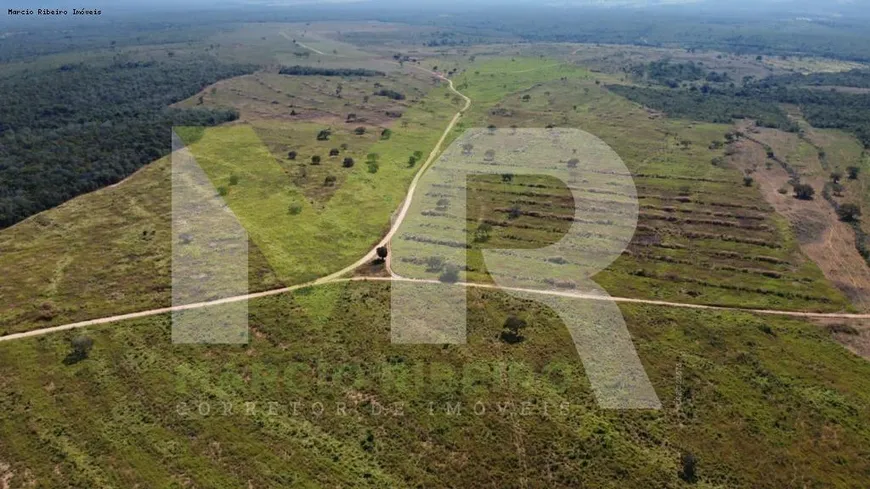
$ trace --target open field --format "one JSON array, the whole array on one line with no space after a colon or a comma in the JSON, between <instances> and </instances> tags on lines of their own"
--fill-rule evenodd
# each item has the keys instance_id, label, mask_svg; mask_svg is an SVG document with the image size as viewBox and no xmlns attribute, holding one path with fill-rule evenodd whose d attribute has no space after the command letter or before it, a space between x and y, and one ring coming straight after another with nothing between
<instances>
[{"instance_id":1,"label":"open field","mask_svg":"<svg viewBox=\"0 0 870 489\"><path fill-rule=\"evenodd\" d=\"M66 334L0 345L4 417L0 417L0 458L13 476L11 488L31 480L51 487L67 483L91 487L187 484L213 486L250 484L256 487L320 485L340 481L357 486L485 486L493 482L515 487L605 487L616 478L622 485L684 487L678 476L680 454L691 451L698 459L700 484L783 488L796 480L848 488L866 477L868 431L861 421L867 416L867 362L844 354L825 332L803 322L730 313L681 311L642 306L622 306L643 363L665 407L660 412L596 410L587 380L565 329L547 309L494 292L469 292L469 344L440 348L389 343L388 285L357 283L322 287L298 294L255 301L251 308L252 343L241 347L171 346L166 316L139 321L120 328L94 328L87 332L96 344L89 358L69 366L62 363L68 350ZM529 324L523 343L508 346L496 338L506 314L520 314Z\"/></svg>"}]
</instances>

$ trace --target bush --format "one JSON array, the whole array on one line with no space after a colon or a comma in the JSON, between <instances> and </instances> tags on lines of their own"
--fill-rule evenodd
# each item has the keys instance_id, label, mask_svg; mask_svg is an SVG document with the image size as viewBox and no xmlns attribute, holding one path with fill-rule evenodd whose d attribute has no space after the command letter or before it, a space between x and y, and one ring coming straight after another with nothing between
<instances>
[{"instance_id":1,"label":"bush","mask_svg":"<svg viewBox=\"0 0 870 489\"><path fill-rule=\"evenodd\" d=\"M390 129L386 128L382 130L380 137L382 140L386 140L390 139L392 132Z\"/></svg>"},{"instance_id":2,"label":"bush","mask_svg":"<svg viewBox=\"0 0 870 489\"><path fill-rule=\"evenodd\" d=\"M747 175L746 174L743 178L743 180L744 186L749 187L753 186L754 180L751 176Z\"/></svg>"},{"instance_id":3,"label":"bush","mask_svg":"<svg viewBox=\"0 0 870 489\"><path fill-rule=\"evenodd\" d=\"M803 200L812 200L815 193L815 191L811 185L807 184L796 184L794 187L794 194L796 198Z\"/></svg>"},{"instance_id":4,"label":"bush","mask_svg":"<svg viewBox=\"0 0 870 489\"><path fill-rule=\"evenodd\" d=\"M519 332L527 327L527 322L515 316L509 316L506 320L503 326L503 331L499 334L499 339L504 342L510 344L516 344L524 341L525 337Z\"/></svg>"},{"instance_id":5,"label":"bush","mask_svg":"<svg viewBox=\"0 0 870 489\"><path fill-rule=\"evenodd\" d=\"M842 205L838 207L837 212L838 216L842 222L853 222L858 221L861 215L861 209L856 204L848 203Z\"/></svg>"},{"instance_id":6,"label":"bush","mask_svg":"<svg viewBox=\"0 0 870 489\"><path fill-rule=\"evenodd\" d=\"M71 339L71 350L64 360L63 363L67 365L72 365L88 358L88 356L94 345L94 341L90 337L84 336L79 336Z\"/></svg>"},{"instance_id":7,"label":"bush","mask_svg":"<svg viewBox=\"0 0 870 489\"><path fill-rule=\"evenodd\" d=\"M325 177L324 184L324 186L334 186L336 182L336 177L331 175Z\"/></svg>"},{"instance_id":8,"label":"bush","mask_svg":"<svg viewBox=\"0 0 870 489\"><path fill-rule=\"evenodd\" d=\"M329 156L337 156L340 154L340 150L338 148L334 148L329 151Z\"/></svg>"},{"instance_id":9,"label":"bush","mask_svg":"<svg viewBox=\"0 0 870 489\"><path fill-rule=\"evenodd\" d=\"M319 131L316 137L317 141L324 141L329 140L329 139L331 135L331 130L327 129L322 129L324 130Z\"/></svg>"},{"instance_id":10,"label":"bush","mask_svg":"<svg viewBox=\"0 0 870 489\"><path fill-rule=\"evenodd\" d=\"M459 270L457 266L450 264L446 265L444 270L439 277L439 281L446 283L456 283L459 279Z\"/></svg>"},{"instance_id":11,"label":"bush","mask_svg":"<svg viewBox=\"0 0 870 489\"><path fill-rule=\"evenodd\" d=\"M693 483L697 481L697 459L692 452L685 452L681 457L681 470L679 474L679 477L686 482Z\"/></svg>"},{"instance_id":12,"label":"bush","mask_svg":"<svg viewBox=\"0 0 870 489\"><path fill-rule=\"evenodd\" d=\"M290 215L297 215L301 213L302 209L303 209L301 204L295 203L290 205L288 208L288 211Z\"/></svg>"},{"instance_id":13,"label":"bush","mask_svg":"<svg viewBox=\"0 0 870 489\"><path fill-rule=\"evenodd\" d=\"M317 155L313 155L311 158L311 163L314 165L319 165L321 162L321 156Z\"/></svg>"},{"instance_id":14,"label":"bush","mask_svg":"<svg viewBox=\"0 0 870 489\"><path fill-rule=\"evenodd\" d=\"M360 126L354 129L354 133L357 135L363 135L366 133L366 129L364 126Z\"/></svg>"},{"instance_id":15,"label":"bush","mask_svg":"<svg viewBox=\"0 0 870 489\"><path fill-rule=\"evenodd\" d=\"M342 163L342 166L346 168L350 168L354 166L355 163L353 158L349 157L345 157Z\"/></svg>"},{"instance_id":16,"label":"bush","mask_svg":"<svg viewBox=\"0 0 870 489\"><path fill-rule=\"evenodd\" d=\"M856 166L851 166L847 168L848 177L851 181L857 179L860 172L860 168Z\"/></svg>"},{"instance_id":17,"label":"bush","mask_svg":"<svg viewBox=\"0 0 870 489\"><path fill-rule=\"evenodd\" d=\"M444 266L444 261L442 257L436 256L431 256L426 259L427 271L430 272L437 272L442 270Z\"/></svg>"},{"instance_id":18,"label":"bush","mask_svg":"<svg viewBox=\"0 0 870 489\"><path fill-rule=\"evenodd\" d=\"M295 160L297 156L297 152L295 151L289 151L288 154L288 159L291 160Z\"/></svg>"},{"instance_id":19,"label":"bush","mask_svg":"<svg viewBox=\"0 0 870 489\"><path fill-rule=\"evenodd\" d=\"M230 176L229 181L229 185L234 186L238 184L239 182L239 177L236 175L234 174Z\"/></svg>"}]
</instances>

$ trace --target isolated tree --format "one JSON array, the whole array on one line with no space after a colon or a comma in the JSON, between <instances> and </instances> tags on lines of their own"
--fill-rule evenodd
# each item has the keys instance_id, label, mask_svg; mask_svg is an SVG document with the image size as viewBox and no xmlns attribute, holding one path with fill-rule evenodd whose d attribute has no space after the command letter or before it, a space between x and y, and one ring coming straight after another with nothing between
<instances>
[{"instance_id":1,"label":"isolated tree","mask_svg":"<svg viewBox=\"0 0 870 489\"><path fill-rule=\"evenodd\" d=\"M684 452L681 457L681 470L678 476L683 480L690 483L695 483L697 480L697 459L692 452Z\"/></svg>"},{"instance_id":2,"label":"isolated tree","mask_svg":"<svg viewBox=\"0 0 870 489\"><path fill-rule=\"evenodd\" d=\"M356 120L357 119L357 115L354 113L349 113L346 118L346 122L352 122Z\"/></svg>"},{"instance_id":3,"label":"isolated tree","mask_svg":"<svg viewBox=\"0 0 870 489\"><path fill-rule=\"evenodd\" d=\"M230 176L229 181L229 185L234 186L238 184L239 182L239 176L234 174Z\"/></svg>"},{"instance_id":4,"label":"isolated tree","mask_svg":"<svg viewBox=\"0 0 870 489\"><path fill-rule=\"evenodd\" d=\"M856 166L851 166L847 168L848 176L849 180L853 180L857 179L860 172L860 168Z\"/></svg>"},{"instance_id":5,"label":"isolated tree","mask_svg":"<svg viewBox=\"0 0 870 489\"><path fill-rule=\"evenodd\" d=\"M376 260L377 263L383 263L387 257L388 255L388 248L385 246L381 246L376 249L376 253L378 258Z\"/></svg>"},{"instance_id":6,"label":"isolated tree","mask_svg":"<svg viewBox=\"0 0 870 489\"><path fill-rule=\"evenodd\" d=\"M326 175L324 182L324 186L334 186L336 182L336 177L331 175L327 176Z\"/></svg>"},{"instance_id":7,"label":"isolated tree","mask_svg":"<svg viewBox=\"0 0 870 489\"><path fill-rule=\"evenodd\" d=\"M841 172L837 171L830 173L831 182L836 183L834 184L839 183L842 177L843 176Z\"/></svg>"},{"instance_id":8,"label":"isolated tree","mask_svg":"<svg viewBox=\"0 0 870 489\"><path fill-rule=\"evenodd\" d=\"M513 205L508 212L508 217L511 219L515 219L521 216L522 212L518 205Z\"/></svg>"},{"instance_id":9,"label":"isolated tree","mask_svg":"<svg viewBox=\"0 0 870 489\"><path fill-rule=\"evenodd\" d=\"M526 338L519 333L528 326L527 325L526 321L515 316L509 316L506 320L503 326L503 331L499 334L499 339L504 342L510 344L516 344L522 342Z\"/></svg>"},{"instance_id":10,"label":"isolated tree","mask_svg":"<svg viewBox=\"0 0 870 489\"><path fill-rule=\"evenodd\" d=\"M71 350L62 362L67 365L72 365L88 358L88 356L93 347L94 343L92 338L85 336L77 336L70 341Z\"/></svg>"},{"instance_id":11,"label":"isolated tree","mask_svg":"<svg viewBox=\"0 0 870 489\"><path fill-rule=\"evenodd\" d=\"M338 156L340 152L341 151L337 148L334 148L329 151L329 156Z\"/></svg>"},{"instance_id":12,"label":"isolated tree","mask_svg":"<svg viewBox=\"0 0 870 489\"><path fill-rule=\"evenodd\" d=\"M324 141L329 140L329 139L331 135L331 130L327 129L322 129L324 130L319 131L316 137L317 141Z\"/></svg>"},{"instance_id":13,"label":"isolated tree","mask_svg":"<svg viewBox=\"0 0 870 489\"><path fill-rule=\"evenodd\" d=\"M437 272L443 269L444 265L444 261L442 257L438 256L429 256L426 260L427 271L432 272Z\"/></svg>"},{"instance_id":14,"label":"isolated tree","mask_svg":"<svg viewBox=\"0 0 870 489\"><path fill-rule=\"evenodd\" d=\"M363 126L359 126L354 129L354 133L357 135L362 135L366 133L366 128Z\"/></svg>"},{"instance_id":15,"label":"isolated tree","mask_svg":"<svg viewBox=\"0 0 870 489\"><path fill-rule=\"evenodd\" d=\"M217 188L218 194L219 196L223 197L228 195L229 191L229 189L228 188L224 186L221 186Z\"/></svg>"},{"instance_id":16,"label":"isolated tree","mask_svg":"<svg viewBox=\"0 0 870 489\"><path fill-rule=\"evenodd\" d=\"M442 211L447 209L449 205L450 201L446 198L442 198L437 201L436 206L437 209Z\"/></svg>"},{"instance_id":17,"label":"isolated tree","mask_svg":"<svg viewBox=\"0 0 870 489\"><path fill-rule=\"evenodd\" d=\"M342 166L346 168L350 168L354 166L354 159L351 157L345 157L342 163Z\"/></svg>"},{"instance_id":18,"label":"isolated tree","mask_svg":"<svg viewBox=\"0 0 870 489\"><path fill-rule=\"evenodd\" d=\"M487 161L493 161L495 157L495 151L492 149L487 149L484 155L484 160Z\"/></svg>"},{"instance_id":19,"label":"isolated tree","mask_svg":"<svg viewBox=\"0 0 870 489\"><path fill-rule=\"evenodd\" d=\"M439 277L439 281L446 283L456 283L459 279L459 270L457 266L452 264L449 264L444 267L444 270Z\"/></svg>"},{"instance_id":20,"label":"isolated tree","mask_svg":"<svg viewBox=\"0 0 870 489\"><path fill-rule=\"evenodd\" d=\"M531 97L529 94L526 94L522 96L522 100L523 102L527 102L530 101Z\"/></svg>"},{"instance_id":21,"label":"isolated tree","mask_svg":"<svg viewBox=\"0 0 870 489\"><path fill-rule=\"evenodd\" d=\"M753 186L754 178L748 175L744 175L743 180L744 186L749 187Z\"/></svg>"},{"instance_id":22,"label":"isolated tree","mask_svg":"<svg viewBox=\"0 0 870 489\"><path fill-rule=\"evenodd\" d=\"M807 184L796 184L794 187L794 194L796 198L803 200L812 200L815 193L815 191L811 185Z\"/></svg>"},{"instance_id":23,"label":"isolated tree","mask_svg":"<svg viewBox=\"0 0 870 489\"><path fill-rule=\"evenodd\" d=\"M297 152L295 151L289 151L288 154L288 159L293 160L295 160L297 156Z\"/></svg>"},{"instance_id":24,"label":"isolated tree","mask_svg":"<svg viewBox=\"0 0 870 489\"><path fill-rule=\"evenodd\" d=\"M848 203L842 205L838 207L837 212L838 216L842 221L847 222L854 222L859 220L862 213L860 207L855 204Z\"/></svg>"},{"instance_id":25,"label":"isolated tree","mask_svg":"<svg viewBox=\"0 0 870 489\"><path fill-rule=\"evenodd\" d=\"M471 155L474 147L473 144L469 143L464 143L462 146L462 154L466 156L467 156Z\"/></svg>"},{"instance_id":26,"label":"isolated tree","mask_svg":"<svg viewBox=\"0 0 870 489\"><path fill-rule=\"evenodd\" d=\"M840 197L845 189L845 188L842 184L838 183L833 183L831 186L834 195Z\"/></svg>"},{"instance_id":27,"label":"isolated tree","mask_svg":"<svg viewBox=\"0 0 870 489\"><path fill-rule=\"evenodd\" d=\"M511 173L503 173L505 174L501 174L501 178L504 183L509 183L513 181L514 175Z\"/></svg>"},{"instance_id":28,"label":"isolated tree","mask_svg":"<svg viewBox=\"0 0 870 489\"><path fill-rule=\"evenodd\" d=\"M383 129L380 135L380 139L385 140L386 140L390 139L392 132L390 129L386 128L384 129Z\"/></svg>"},{"instance_id":29,"label":"isolated tree","mask_svg":"<svg viewBox=\"0 0 870 489\"><path fill-rule=\"evenodd\" d=\"M487 242L490 238L490 234L492 229L492 225L486 222L482 222L475 231L475 238L474 238L476 242Z\"/></svg>"},{"instance_id":30,"label":"isolated tree","mask_svg":"<svg viewBox=\"0 0 870 489\"><path fill-rule=\"evenodd\" d=\"M567 163L567 167L572 169L577 168L577 167L579 163L579 159L575 158L571 158L573 159L569 159Z\"/></svg>"},{"instance_id":31,"label":"isolated tree","mask_svg":"<svg viewBox=\"0 0 870 489\"><path fill-rule=\"evenodd\" d=\"M317 155L313 155L311 158L311 163L314 165L319 165L321 162L321 156Z\"/></svg>"}]
</instances>

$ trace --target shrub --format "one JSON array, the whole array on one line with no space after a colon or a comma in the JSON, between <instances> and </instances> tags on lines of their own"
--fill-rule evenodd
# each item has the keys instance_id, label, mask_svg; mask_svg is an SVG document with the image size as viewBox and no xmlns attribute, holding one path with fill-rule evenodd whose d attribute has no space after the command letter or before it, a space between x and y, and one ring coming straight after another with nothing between
<instances>
[{"instance_id":1,"label":"shrub","mask_svg":"<svg viewBox=\"0 0 870 489\"><path fill-rule=\"evenodd\" d=\"M336 181L336 177L331 175L325 177L324 184L326 186L334 186Z\"/></svg>"},{"instance_id":2,"label":"shrub","mask_svg":"<svg viewBox=\"0 0 870 489\"><path fill-rule=\"evenodd\" d=\"M860 168L856 166L851 166L847 168L848 177L851 181L857 179L860 172Z\"/></svg>"},{"instance_id":3,"label":"shrub","mask_svg":"<svg viewBox=\"0 0 870 489\"><path fill-rule=\"evenodd\" d=\"M354 133L357 135L362 135L366 133L366 129L364 126L360 126L354 129Z\"/></svg>"},{"instance_id":4,"label":"shrub","mask_svg":"<svg viewBox=\"0 0 870 489\"><path fill-rule=\"evenodd\" d=\"M380 135L380 139L385 140L386 140L390 139L392 132L390 129L386 128L384 129L383 129Z\"/></svg>"},{"instance_id":5,"label":"shrub","mask_svg":"<svg viewBox=\"0 0 870 489\"><path fill-rule=\"evenodd\" d=\"M229 185L234 186L238 184L239 182L239 177L236 175L234 174L230 176L229 181Z\"/></svg>"},{"instance_id":6,"label":"shrub","mask_svg":"<svg viewBox=\"0 0 870 489\"><path fill-rule=\"evenodd\" d=\"M444 265L444 261L442 257L436 256L431 256L426 259L427 272L437 272L443 269Z\"/></svg>"},{"instance_id":7,"label":"shrub","mask_svg":"<svg viewBox=\"0 0 870 489\"><path fill-rule=\"evenodd\" d=\"M679 474L679 477L686 482L693 483L697 481L697 459L692 452L685 452L681 457L681 470Z\"/></svg>"},{"instance_id":8,"label":"shrub","mask_svg":"<svg viewBox=\"0 0 870 489\"><path fill-rule=\"evenodd\" d=\"M499 334L499 339L504 342L510 344L515 344L524 341L525 337L520 334L520 330L527 328L527 322L515 316L509 316L506 320L503 326L503 331Z\"/></svg>"},{"instance_id":9,"label":"shrub","mask_svg":"<svg viewBox=\"0 0 870 489\"><path fill-rule=\"evenodd\" d=\"M289 205L288 210L289 214L292 215L297 215L301 213L302 209L302 205L297 203L294 203Z\"/></svg>"},{"instance_id":10,"label":"shrub","mask_svg":"<svg viewBox=\"0 0 870 489\"><path fill-rule=\"evenodd\" d=\"M838 216L842 222L853 222L858 221L861 215L861 209L856 204L848 203L842 205L838 207L837 212Z\"/></svg>"},{"instance_id":11,"label":"shrub","mask_svg":"<svg viewBox=\"0 0 870 489\"><path fill-rule=\"evenodd\" d=\"M295 160L297 156L297 152L295 151L289 151L288 154L288 159L291 160Z\"/></svg>"},{"instance_id":12,"label":"shrub","mask_svg":"<svg viewBox=\"0 0 870 489\"><path fill-rule=\"evenodd\" d=\"M77 363L88 358L88 356L94 345L94 341L90 337L84 336L77 336L71 340L71 350L62 363L69 365Z\"/></svg>"},{"instance_id":13,"label":"shrub","mask_svg":"<svg viewBox=\"0 0 870 489\"><path fill-rule=\"evenodd\" d=\"M319 165L321 162L321 156L317 155L313 155L311 158L311 163L314 165Z\"/></svg>"},{"instance_id":14,"label":"shrub","mask_svg":"<svg viewBox=\"0 0 870 489\"><path fill-rule=\"evenodd\" d=\"M354 166L354 159L350 157L345 157L342 163L342 166L346 168L350 168Z\"/></svg>"},{"instance_id":15,"label":"shrub","mask_svg":"<svg viewBox=\"0 0 870 489\"><path fill-rule=\"evenodd\" d=\"M316 137L317 141L324 141L329 140L329 139L331 135L331 130L327 129L322 129L324 130L319 131Z\"/></svg>"},{"instance_id":16,"label":"shrub","mask_svg":"<svg viewBox=\"0 0 870 489\"><path fill-rule=\"evenodd\" d=\"M459 279L459 268L452 264L449 264L445 266L444 270L439 277L439 281L446 283L456 283Z\"/></svg>"},{"instance_id":17,"label":"shrub","mask_svg":"<svg viewBox=\"0 0 870 489\"><path fill-rule=\"evenodd\" d=\"M794 194L796 198L803 200L812 200L815 193L815 191L811 185L807 184L796 184L794 187Z\"/></svg>"},{"instance_id":18,"label":"shrub","mask_svg":"<svg viewBox=\"0 0 870 489\"><path fill-rule=\"evenodd\" d=\"M334 148L329 151L329 156L335 156L339 155L340 151L338 148Z\"/></svg>"}]
</instances>

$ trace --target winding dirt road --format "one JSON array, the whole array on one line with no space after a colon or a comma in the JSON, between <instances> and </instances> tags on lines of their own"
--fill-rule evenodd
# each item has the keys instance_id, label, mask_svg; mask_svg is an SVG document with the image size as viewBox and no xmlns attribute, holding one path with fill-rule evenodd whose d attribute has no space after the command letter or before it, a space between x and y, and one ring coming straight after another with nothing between
<instances>
[{"instance_id":1,"label":"winding dirt road","mask_svg":"<svg viewBox=\"0 0 870 489\"><path fill-rule=\"evenodd\" d=\"M435 280L414 279L401 277L392 273L388 256L386 265L391 277L363 277L341 278L374 259L378 248L389 244L407 215L418 184L424 172L434 163L445 141L461 117L470 107L472 103L471 99L457 90L451 80L437 73L416 67L436 77L448 82L450 90L465 100L465 104L453 117L425 162L420 168L410 184L407 195L393 220L392 226L382 240L364 256L354 263L336 272L307 283L243 295L209 301L155 309L95 319L7 335L0 337L0 342L10 341L92 326L108 324L180 311L197 309L288 293L308 287L334 283L365 281L377 282L386 281L398 281L424 283L442 283ZM705 305L611 296L575 292L503 287L490 284L459 282L454 285L469 288L503 290L597 301L606 301L694 309L747 312L757 314L821 319L870 319L870 314L820 313L745 308Z\"/></svg>"}]
</instances>

